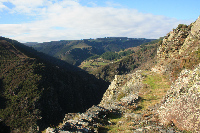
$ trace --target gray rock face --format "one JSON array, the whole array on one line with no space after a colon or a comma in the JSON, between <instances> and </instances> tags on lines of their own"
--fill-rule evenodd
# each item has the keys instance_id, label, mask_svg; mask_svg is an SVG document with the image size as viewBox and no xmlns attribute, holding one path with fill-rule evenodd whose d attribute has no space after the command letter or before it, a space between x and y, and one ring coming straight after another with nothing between
<instances>
[{"instance_id":1,"label":"gray rock face","mask_svg":"<svg viewBox=\"0 0 200 133\"><path fill-rule=\"evenodd\" d=\"M132 74L122 75L115 75L115 78L111 83L109 87L105 93L104 94L102 100L99 105L100 106L104 106L102 107L109 108L117 109L124 108L120 105L130 105L134 103L138 100L138 93L141 87L143 87L142 80L143 78L141 74L141 72L143 71L139 70Z\"/></svg>"},{"instance_id":2,"label":"gray rock face","mask_svg":"<svg viewBox=\"0 0 200 133\"><path fill-rule=\"evenodd\" d=\"M192 68L193 65L197 65L199 63L194 63L198 61L198 59L195 52L198 51L200 42L200 17L195 21L197 22L192 23L189 27L185 28L177 28L167 34L167 35L163 40L162 44L158 47L157 52L157 61L158 61L157 65L153 68L151 69L155 72L157 72L168 75L169 79L170 78L173 82L177 76L174 72L178 69L183 69L184 67L188 67Z\"/></svg>"},{"instance_id":3,"label":"gray rock face","mask_svg":"<svg viewBox=\"0 0 200 133\"><path fill-rule=\"evenodd\" d=\"M129 105L133 104L134 103L139 99L138 95L132 94L129 95L124 97L120 99L121 102L126 104Z\"/></svg>"},{"instance_id":4,"label":"gray rock face","mask_svg":"<svg viewBox=\"0 0 200 133\"><path fill-rule=\"evenodd\" d=\"M178 78L175 82L171 87L171 89L163 99L163 103L159 110L158 109L160 119L164 124L168 124L172 122L179 128L183 130L186 130L200 132L200 103L200 63L197 68L192 71L193 70L183 70Z\"/></svg>"},{"instance_id":5,"label":"gray rock face","mask_svg":"<svg viewBox=\"0 0 200 133\"><path fill-rule=\"evenodd\" d=\"M194 23L192 28L191 29L191 34L195 36L199 39L200 37L200 15L198 18Z\"/></svg>"}]
</instances>

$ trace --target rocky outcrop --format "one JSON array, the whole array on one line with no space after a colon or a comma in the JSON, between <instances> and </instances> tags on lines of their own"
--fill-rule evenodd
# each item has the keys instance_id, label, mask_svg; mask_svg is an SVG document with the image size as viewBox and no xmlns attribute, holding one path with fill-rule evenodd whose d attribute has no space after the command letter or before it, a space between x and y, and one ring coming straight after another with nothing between
<instances>
[{"instance_id":1,"label":"rocky outcrop","mask_svg":"<svg viewBox=\"0 0 200 133\"><path fill-rule=\"evenodd\" d=\"M108 118L111 115L119 115L120 117L120 112L119 114L118 110L108 109L102 108L104 107L97 106L93 106L86 111L87 112L81 113L70 113L66 114L62 125L59 126L61 127L55 128L50 128L50 127L46 129L46 133L64 132L74 132L87 133L91 133L98 132L98 127L104 125L108 125L110 124Z\"/></svg>"},{"instance_id":2,"label":"rocky outcrop","mask_svg":"<svg viewBox=\"0 0 200 133\"><path fill-rule=\"evenodd\" d=\"M200 100L200 58L199 54L200 38L200 16L196 21L189 26L183 26L179 25L178 27L168 34L168 36L163 39L163 42L158 49L157 55L158 57L158 63L152 70L155 72L162 73L170 76L169 78L173 79L173 84L167 94L163 99L161 103L161 107L158 109L159 117L160 121L165 125L169 125L173 123L177 127L182 130L184 130L196 132L200 132L200 104L199 106Z\"/></svg>"},{"instance_id":3,"label":"rocky outcrop","mask_svg":"<svg viewBox=\"0 0 200 133\"><path fill-rule=\"evenodd\" d=\"M100 106L107 108L119 109L124 107L124 105L135 105L136 101L139 99L138 94L139 91L142 86L143 88L142 79L141 70L139 70L132 74L122 75L115 75L115 78L111 83L109 87L106 92L105 92L101 101L99 105Z\"/></svg>"},{"instance_id":4,"label":"rocky outcrop","mask_svg":"<svg viewBox=\"0 0 200 133\"><path fill-rule=\"evenodd\" d=\"M168 75L171 80L173 81L177 78L179 73L185 68L193 69L195 65L199 64L199 57L197 54L198 48L199 50L200 38L200 27L199 29L200 23L200 16L196 21L196 22L190 24L189 26L181 24L175 29L169 33L167 35L163 40L162 44L158 47L157 54L157 59L158 63L157 64L152 70L156 72L162 73Z\"/></svg>"},{"instance_id":5,"label":"rocky outcrop","mask_svg":"<svg viewBox=\"0 0 200 133\"><path fill-rule=\"evenodd\" d=\"M200 15L198 18L194 23L192 28L191 29L191 33L193 36L198 38L199 40L200 38Z\"/></svg>"},{"instance_id":6,"label":"rocky outcrop","mask_svg":"<svg viewBox=\"0 0 200 133\"><path fill-rule=\"evenodd\" d=\"M95 132L97 131L99 126L103 126L113 124L107 119L111 116L115 116L120 117L123 113L121 112L125 112L131 107L137 108L137 102L139 98L138 93L141 87L143 87L142 81L143 77L141 73L143 72L139 70L132 74L122 75L116 75L114 80L111 83L109 87L105 93L104 94L102 100L98 106L93 106L90 108L85 112L81 114L79 113L70 113L66 114L61 127L56 129L50 128L49 128L45 131L49 132L64 131L69 131L73 132L77 131L82 132Z\"/></svg>"},{"instance_id":7,"label":"rocky outcrop","mask_svg":"<svg viewBox=\"0 0 200 133\"><path fill-rule=\"evenodd\" d=\"M171 87L171 89L164 98L162 102L164 102L163 103L159 110L158 109L160 120L166 125L172 122L180 129L185 130L200 132L200 105L199 106L200 100L200 63L197 68L192 71L193 70L183 70L178 78L175 82Z\"/></svg>"}]
</instances>

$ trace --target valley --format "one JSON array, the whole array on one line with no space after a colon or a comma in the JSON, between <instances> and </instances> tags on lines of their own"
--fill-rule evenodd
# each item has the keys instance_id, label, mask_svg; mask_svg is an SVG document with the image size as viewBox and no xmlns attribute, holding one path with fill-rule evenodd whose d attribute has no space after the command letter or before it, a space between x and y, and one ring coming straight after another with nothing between
<instances>
[{"instance_id":1,"label":"valley","mask_svg":"<svg viewBox=\"0 0 200 133\"><path fill-rule=\"evenodd\" d=\"M178 27L169 33L163 38L152 44L139 46L136 52L124 58L105 64L101 67L95 70L99 69L99 73L93 73L95 76L111 82L100 103L96 106L91 107L85 112L76 114L70 118L69 118L67 113L63 120L63 124L60 124L59 127L50 127L45 131L50 132L58 131L103 132L148 132L179 132L183 133L190 132L199 132L199 115L195 115L199 113L199 79L200 81L199 72L199 65L200 61L199 54L200 38L199 33L200 17L195 22L187 26L182 24L178 25ZM135 70L131 71L127 69L131 66L136 58L140 64L135 67ZM97 62L94 61L89 64L91 65ZM144 60L145 56L149 60Z\"/></svg>"},{"instance_id":2,"label":"valley","mask_svg":"<svg viewBox=\"0 0 200 133\"><path fill-rule=\"evenodd\" d=\"M73 40L66 40L38 43L30 42L25 45L15 40L3 37L0 38L0 132L44 132L48 133L61 132L134 132L179 132L183 133L190 132L200 132L200 116L198 115L200 111L200 47L200 16L197 20L189 25L180 24L165 36L158 39L133 38L121 37L110 37L93 39Z\"/></svg>"}]
</instances>

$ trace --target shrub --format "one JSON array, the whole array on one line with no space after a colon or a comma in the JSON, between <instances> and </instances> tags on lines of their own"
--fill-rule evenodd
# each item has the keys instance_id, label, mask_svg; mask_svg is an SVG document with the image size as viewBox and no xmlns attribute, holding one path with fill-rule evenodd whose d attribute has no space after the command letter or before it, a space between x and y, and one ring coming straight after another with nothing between
<instances>
[{"instance_id":1,"label":"shrub","mask_svg":"<svg viewBox=\"0 0 200 133\"><path fill-rule=\"evenodd\" d=\"M185 28L189 27L185 24L179 24L177 28L179 28L177 29Z\"/></svg>"}]
</instances>

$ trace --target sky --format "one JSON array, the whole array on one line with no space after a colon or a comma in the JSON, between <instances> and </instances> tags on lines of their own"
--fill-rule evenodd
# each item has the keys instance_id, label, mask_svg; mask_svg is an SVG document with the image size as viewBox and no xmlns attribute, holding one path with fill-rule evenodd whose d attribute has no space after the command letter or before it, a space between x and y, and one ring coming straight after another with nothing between
<instances>
[{"instance_id":1,"label":"sky","mask_svg":"<svg viewBox=\"0 0 200 133\"><path fill-rule=\"evenodd\" d=\"M196 20L200 14L200 0L166 0L168 1L160 0L0 0L0 36L14 39L20 42L43 42L63 40L77 40L93 38L108 37L120 37L139 38L156 39L164 36L179 24L186 24L188 25Z\"/></svg>"}]
</instances>

